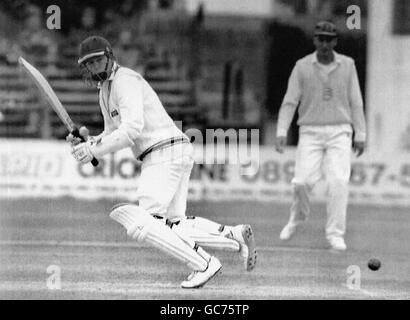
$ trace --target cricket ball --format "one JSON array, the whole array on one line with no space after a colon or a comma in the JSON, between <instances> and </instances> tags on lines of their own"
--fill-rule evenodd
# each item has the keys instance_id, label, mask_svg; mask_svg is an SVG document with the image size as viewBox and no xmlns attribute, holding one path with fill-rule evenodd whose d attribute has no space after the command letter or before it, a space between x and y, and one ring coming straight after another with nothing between
<instances>
[{"instance_id":1,"label":"cricket ball","mask_svg":"<svg viewBox=\"0 0 410 320\"><path fill-rule=\"evenodd\" d=\"M377 271L381 266L381 264L380 260L376 259L377 258L373 258L368 261L368 265L369 269L373 271Z\"/></svg>"}]
</instances>

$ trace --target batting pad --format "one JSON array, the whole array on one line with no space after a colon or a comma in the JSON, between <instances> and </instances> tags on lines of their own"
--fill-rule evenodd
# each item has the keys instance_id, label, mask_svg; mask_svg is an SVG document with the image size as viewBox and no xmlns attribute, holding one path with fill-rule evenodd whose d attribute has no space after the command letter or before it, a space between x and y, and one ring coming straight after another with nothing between
<instances>
[{"instance_id":1,"label":"batting pad","mask_svg":"<svg viewBox=\"0 0 410 320\"><path fill-rule=\"evenodd\" d=\"M127 235L139 242L145 242L185 263L194 270L204 271L207 268L208 262L187 243L183 240L172 230L167 226L147 213L144 209L138 206L130 204L125 204L127 205L118 206L113 209L110 214L110 217L124 226L127 231Z\"/></svg>"},{"instance_id":2,"label":"batting pad","mask_svg":"<svg viewBox=\"0 0 410 320\"><path fill-rule=\"evenodd\" d=\"M185 235L197 243L198 245L209 248L223 250L234 251L236 252L240 250L240 245L237 241L228 238L223 235L220 230L221 225L217 223L207 219L199 217L190 217L181 219L179 223L174 225L172 229L179 234Z\"/></svg>"},{"instance_id":3,"label":"batting pad","mask_svg":"<svg viewBox=\"0 0 410 320\"><path fill-rule=\"evenodd\" d=\"M209 261L211 257L211 255L201 248L189 235L182 230L182 228L177 228L173 227L172 229L183 241L187 243L189 247L194 249L197 253L207 261Z\"/></svg>"}]
</instances>

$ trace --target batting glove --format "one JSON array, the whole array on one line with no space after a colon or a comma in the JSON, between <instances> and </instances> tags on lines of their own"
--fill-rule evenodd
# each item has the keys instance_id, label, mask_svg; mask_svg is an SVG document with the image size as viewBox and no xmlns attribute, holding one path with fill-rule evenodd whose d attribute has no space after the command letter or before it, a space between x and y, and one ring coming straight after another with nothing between
<instances>
[{"instance_id":1,"label":"batting glove","mask_svg":"<svg viewBox=\"0 0 410 320\"><path fill-rule=\"evenodd\" d=\"M66 141L70 143L73 146L75 146L81 143L81 138L75 137L70 132L70 134L66 136Z\"/></svg>"},{"instance_id":2,"label":"batting glove","mask_svg":"<svg viewBox=\"0 0 410 320\"><path fill-rule=\"evenodd\" d=\"M71 143L72 147L74 144L74 146L79 144L83 142L82 138L75 136L71 133L69 133L66 137L66 141L70 143ZM80 135L84 138L85 142L86 141L91 138L94 138L89 135L89 129L84 126L82 126L79 130Z\"/></svg>"},{"instance_id":3,"label":"batting glove","mask_svg":"<svg viewBox=\"0 0 410 320\"><path fill-rule=\"evenodd\" d=\"M89 138L86 142L75 145L72 145L72 154L75 159L79 162L85 164L91 161L94 157L93 152L92 154L91 147L97 142L91 137L89 137Z\"/></svg>"}]
</instances>

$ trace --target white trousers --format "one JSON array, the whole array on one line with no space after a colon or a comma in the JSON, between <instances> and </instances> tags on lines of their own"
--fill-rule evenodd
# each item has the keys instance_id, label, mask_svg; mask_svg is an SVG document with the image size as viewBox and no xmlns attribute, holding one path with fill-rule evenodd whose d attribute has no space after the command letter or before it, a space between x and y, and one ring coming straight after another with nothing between
<instances>
[{"instance_id":1,"label":"white trousers","mask_svg":"<svg viewBox=\"0 0 410 320\"><path fill-rule=\"evenodd\" d=\"M184 217L185 215L190 174L194 163L193 156L193 148L191 144L183 143L152 152L146 156L142 164L138 190L137 191L137 198L141 207L149 214L156 214L169 219Z\"/></svg>"},{"instance_id":2,"label":"white trousers","mask_svg":"<svg viewBox=\"0 0 410 320\"><path fill-rule=\"evenodd\" d=\"M327 239L334 237L340 237L344 236L346 228L346 215L348 200L348 186L350 175L351 166L350 162L352 137L352 129L350 125L333 125L329 126L301 126L299 130L299 141L296 152L295 173L292 183L294 187L294 196L290 212L290 223L297 223L307 219L310 209L308 193L323 176L326 178L327 188L327 204L326 208L327 214L326 235Z\"/></svg>"}]
</instances>

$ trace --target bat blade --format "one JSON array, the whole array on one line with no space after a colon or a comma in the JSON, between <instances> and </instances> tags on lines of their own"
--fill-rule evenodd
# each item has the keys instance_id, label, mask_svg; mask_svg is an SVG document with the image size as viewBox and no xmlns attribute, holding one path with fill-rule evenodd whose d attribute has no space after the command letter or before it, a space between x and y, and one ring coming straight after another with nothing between
<instances>
[{"instance_id":1,"label":"bat blade","mask_svg":"<svg viewBox=\"0 0 410 320\"><path fill-rule=\"evenodd\" d=\"M48 82L42 74L33 66L23 58L19 57L18 61L25 71L33 81L36 85L42 94L46 99L50 105L57 114L60 119L64 124L70 133L79 138L84 142L85 138L80 134L74 123L61 103L54 91L51 87ZM91 162L94 167L98 166L98 160L94 157Z\"/></svg>"},{"instance_id":2,"label":"bat blade","mask_svg":"<svg viewBox=\"0 0 410 320\"><path fill-rule=\"evenodd\" d=\"M74 129L75 131L75 126L72 120L58 98L54 91L51 87L48 82L40 72L33 66L23 58L19 57L18 61L25 71L36 85L42 94L64 124L71 133Z\"/></svg>"}]
</instances>

